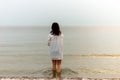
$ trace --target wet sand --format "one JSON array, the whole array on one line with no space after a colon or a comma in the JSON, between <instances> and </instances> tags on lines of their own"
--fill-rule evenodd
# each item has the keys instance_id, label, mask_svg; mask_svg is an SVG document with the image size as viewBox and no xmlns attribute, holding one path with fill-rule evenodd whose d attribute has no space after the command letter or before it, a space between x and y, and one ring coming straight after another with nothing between
<instances>
[{"instance_id":1,"label":"wet sand","mask_svg":"<svg viewBox=\"0 0 120 80\"><path fill-rule=\"evenodd\" d=\"M60 80L55 78L41 77L0 77L0 80ZM78 77L74 78L64 78L66 77L62 78L62 80L120 80L120 78L82 78Z\"/></svg>"}]
</instances>

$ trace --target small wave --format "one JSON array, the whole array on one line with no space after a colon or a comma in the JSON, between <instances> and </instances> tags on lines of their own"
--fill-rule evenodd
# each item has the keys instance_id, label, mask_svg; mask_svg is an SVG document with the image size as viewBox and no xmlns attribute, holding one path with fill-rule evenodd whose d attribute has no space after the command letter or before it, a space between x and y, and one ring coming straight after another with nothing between
<instances>
[{"instance_id":1,"label":"small wave","mask_svg":"<svg viewBox=\"0 0 120 80\"><path fill-rule=\"evenodd\" d=\"M62 71L62 76L77 76L78 74L79 73L69 68L63 68ZM45 68L43 69L39 72L43 74L42 75L49 77L52 76L52 69L50 68Z\"/></svg>"}]
</instances>

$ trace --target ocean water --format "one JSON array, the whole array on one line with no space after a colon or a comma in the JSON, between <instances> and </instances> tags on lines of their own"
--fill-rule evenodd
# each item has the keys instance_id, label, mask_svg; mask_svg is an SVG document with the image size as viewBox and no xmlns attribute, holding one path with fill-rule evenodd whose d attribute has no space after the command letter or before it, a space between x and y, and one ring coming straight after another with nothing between
<instances>
[{"instance_id":1,"label":"ocean water","mask_svg":"<svg viewBox=\"0 0 120 80\"><path fill-rule=\"evenodd\" d=\"M72 77L119 77L120 75L120 68L119 70L120 64L120 55L119 57L120 51L120 28L118 27L61 27L62 31L64 35L64 57L62 66L63 70L63 72L62 76L67 77L67 76ZM1 27L0 30L0 76L51 76L51 60L50 60L48 48L47 43L47 37L50 31L50 27L8 27L10 28L4 27L6 28Z\"/></svg>"}]
</instances>

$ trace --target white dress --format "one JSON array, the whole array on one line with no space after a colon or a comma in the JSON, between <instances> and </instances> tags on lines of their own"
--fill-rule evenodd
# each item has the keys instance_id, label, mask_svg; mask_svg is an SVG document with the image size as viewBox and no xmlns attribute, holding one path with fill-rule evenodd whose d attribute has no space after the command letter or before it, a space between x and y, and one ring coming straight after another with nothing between
<instances>
[{"instance_id":1,"label":"white dress","mask_svg":"<svg viewBox=\"0 0 120 80\"><path fill-rule=\"evenodd\" d=\"M62 34L58 36L53 35L49 34L48 37L48 44L50 51L50 56L52 60L62 60L63 58L63 34Z\"/></svg>"}]
</instances>

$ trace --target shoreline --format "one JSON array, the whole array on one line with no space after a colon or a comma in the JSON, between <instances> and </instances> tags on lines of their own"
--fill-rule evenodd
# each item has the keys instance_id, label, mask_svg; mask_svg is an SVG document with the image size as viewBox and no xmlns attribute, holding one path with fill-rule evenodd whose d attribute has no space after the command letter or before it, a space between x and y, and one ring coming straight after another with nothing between
<instances>
[{"instance_id":1,"label":"shoreline","mask_svg":"<svg viewBox=\"0 0 120 80\"><path fill-rule=\"evenodd\" d=\"M0 77L0 80L59 80L59 79L47 77L28 77L24 76L22 77ZM62 80L120 80L120 78L87 78L77 77L75 78L63 77Z\"/></svg>"},{"instance_id":2,"label":"shoreline","mask_svg":"<svg viewBox=\"0 0 120 80\"><path fill-rule=\"evenodd\" d=\"M113 54L115 55L109 54L88 54L86 55L63 55L66 56L73 56L86 57L120 57L120 55L118 54Z\"/></svg>"}]
</instances>

